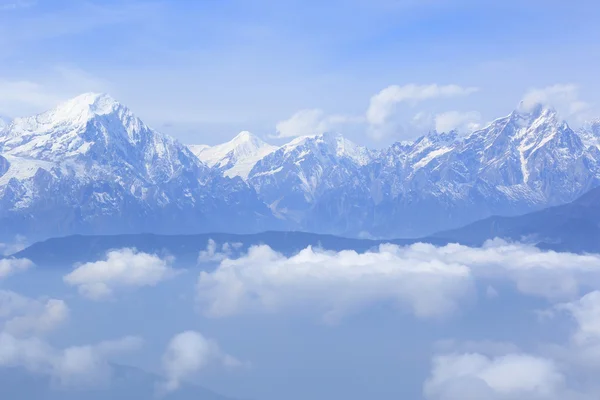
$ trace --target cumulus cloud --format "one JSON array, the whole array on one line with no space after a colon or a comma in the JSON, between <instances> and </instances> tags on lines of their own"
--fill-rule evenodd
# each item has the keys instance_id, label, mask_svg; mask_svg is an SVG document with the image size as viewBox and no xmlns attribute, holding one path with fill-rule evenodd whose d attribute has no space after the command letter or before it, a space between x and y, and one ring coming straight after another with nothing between
<instances>
[{"instance_id":1,"label":"cumulus cloud","mask_svg":"<svg viewBox=\"0 0 600 400\"><path fill-rule=\"evenodd\" d=\"M598 342L600 345L600 291L592 291L576 301L559 305L558 308L569 311L577 323L578 329L574 336L574 340L579 344L583 344L591 342Z\"/></svg>"},{"instance_id":2,"label":"cumulus cloud","mask_svg":"<svg viewBox=\"0 0 600 400\"><path fill-rule=\"evenodd\" d=\"M170 392L178 389L183 382L210 364L219 364L229 367L235 367L243 364L235 358L223 352L215 341L205 338L201 333L193 331L185 331L173 337L169 343L163 357L163 367L165 372L166 380L162 388L163 391Z\"/></svg>"},{"instance_id":3,"label":"cumulus cloud","mask_svg":"<svg viewBox=\"0 0 600 400\"><path fill-rule=\"evenodd\" d=\"M252 247L247 254L234 260L225 258L215 272L201 272L198 284L198 298L208 314L214 316L225 316L247 311L262 311L275 312L286 308L312 304L324 310L326 321L335 322L346 313L366 306L377 301L391 301L409 309L420 317L435 317L454 311L457 307L457 302L468 293L471 285L471 277L468 268L456 263L442 263L433 258L420 260L405 258L401 254L403 250L397 246L383 245L375 252L360 254L354 251L330 252L316 250L310 247L289 258L272 250L267 246Z\"/></svg>"},{"instance_id":4,"label":"cumulus cloud","mask_svg":"<svg viewBox=\"0 0 600 400\"><path fill-rule=\"evenodd\" d=\"M549 313L549 317L556 317L556 311L560 311L567 312L575 323L575 327L570 338L569 342L563 345L552 345L546 346L547 352L563 362L575 366L586 369L592 368L597 371L600 366L600 291L595 290L574 301L560 304L554 306L554 312Z\"/></svg>"},{"instance_id":5,"label":"cumulus cloud","mask_svg":"<svg viewBox=\"0 0 600 400\"><path fill-rule=\"evenodd\" d=\"M541 250L531 245L516 243L511 243L498 239L486 242L482 247L476 248L455 244L440 247L429 244L420 243L403 248L402 252L403 256L420 260L435 258L445 263L459 263L467 266L474 275L481 280L508 280L514 282L518 290L525 294L543 297L551 300L576 298L579 294L582 287L588 287L592 285L600 285L600 274L596 267L600 262L600 255L594 254L576 254Z\"/></svg>"},{"instance_id":6,"label":"cumulus cloud","mask_svg":"<svg viewBox=\"0 0 600 400\"><path fill-rule=\"evenodd\" d=\"M291 137L316 135L337 130L345 124L361 122L363 118L341 115L326 115L321 109L305 109L297 112L288 119L278 122L276 126L276 137L280 138Z\"/></svg>"},{"instance_id":7,"label":"cumulus cloud","mask_svg":"<svg viewBox=\"0 0 600 400\"><path fill-rule=\"evenodd\" d=\"M37 335L46 333L52 331L65 322L69 316L69 309L67 305L63 300L53 299L49 299L45 301L41 301L29 298L10 291L0 290L0 321L4 321L3 326L3 330L14 335L31 334Z\"/></svg>"},{"instance_id":8,"label":"cumulus cloud","mask_svg":"<svg viewBox=\"0 0 600 400\"><path fill-rule=\"evenodd\" d=\"M154 286L160 282L174 275L175 271L171 267L172 259L162 259L156 255L138 252L134 249L125 248L108 252L106 260L87 263L79 266L63 278L67 284L78 287L79 292L84 296L94 300L100 300L111 296L116 289L128 287L135 287Z\"/></svg>"},{"instance_id":9,"label":"cumulus cloud","mask_svg":"<svg viewBox=\"0 0 600 400\"><path fill-rule=\"evenodd\" d=\"M525 94L519 107L525 111L530 111L539 104L554 107L562 117L568 119L575 124L582 123L593 115L590 115L591 109L591 105L580 98L579 89L575 84L556 84L549 87L532 89Z\"/></svg>"},{"instance_id":10,"label":"cumulus cloud","mask_svg":"<svg viewBox=\"0 0 600 400\"><path fill-rule=\"evenodd\" d=\"M334 252L317 250L309 247L290 257L277 253L267 246L251 247L247 254L235 259L224 258L215 271L201 273L198 283L198 299L206 314L217 317L228 316L246 312L275 312L298 307L313 306L322 312L326 321L335 322L346 314L379 302L391 302L409 310L419 317L435 317L445 315L457 309L461 301L469 297L476 279L488 286L491 281L511 281L521 293L545 298L551 300L576 298L582 288L595 284L600 286L600 255L582 255L540 250L532 246L496 240L487 243L479 249L455 244L440 247L419 243L410 246L382 245L376 250L360 254L353 251ZM496 293L487 289L485 294L491 298Z\"/></svg>"},{"instance_id":11,"label":"cumulus cloud","mask_svg":"<svg viewBox=\"0 0 600 400\"><path fill-rule=\"evenodd\" d=\"M33 262L27 259L21 259L9 258L7 259L0 259L0 279L4 278L15 273L24 271L29 269L34 266Z\"/></svg>"},{"instance_id":12,"label":"cumulus cloud","mask_svg":"<svg viewBox=\"0 0 600 400\"><path fill-rule=\"evenodd\" d=\"M369 106L366 113L367 120L370 125L370 133L373 138L378 139L382 138L386 133L386 126L390 120L398 104L403 103L407 103L413 105L421 101L439 98L449 98L469 95L479 90L475 87L463 87L455 84L447 85L439 85L435 84L425 85L408 84L403 86L393 85L388 87L371 97Z\"/></svg>"},{"instance_id":13,"label":"cumulus cloud","mask_svg":"<svg viewBox=\"0 0 600 400\"><path fill-rule=\"evenodd\" d=\"M510 354L493 358L477 353L466 353L462 354L449 354L436 356L433 361L433 366L431 375L424 385L424 394L427 399L460 400L507 400L534 399L559 399L561 394L564 394L565 378L554 361L547 359L526 354Z\"/></svg>"},{"instance_id":14,"label":"cumulus cloud","mask_svg":"<svg viewBox=\"0 0 600 400\"><path fill-rule=\"evenodd\" d=\"M217 243L213 239L209 239L207 246L205 250L200 251L198 258L198 263L202 263L220 261L224 259L233 255L234 251L239 249L244 245L241 243L230 243L226 242L219 247Z\"/></svg>"},{"instance_id":15,"label":"cumulus cloud","mask_svg":"<svg viewBox=\"0 0 600 400\"><path fill-rule=\"evenodd\" d=\"M136 337L127 337L114 341L108 341L93 345L68 347L64 349L56 349L37 337L19 338L5 332L0 332L0 367L20 367L25 368L30 372L47 375L59 383L66 386L86 386L106 383L110 378L110 360L115 356L122 353L136 350L141 346L142 340Z\"/></svg>"}]
</instances>

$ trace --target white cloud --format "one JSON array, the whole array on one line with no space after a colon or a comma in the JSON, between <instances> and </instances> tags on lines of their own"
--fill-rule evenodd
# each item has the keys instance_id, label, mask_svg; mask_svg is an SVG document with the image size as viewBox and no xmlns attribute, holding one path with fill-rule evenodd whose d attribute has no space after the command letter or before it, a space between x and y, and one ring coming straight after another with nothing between
<instances>
[{"instance_id":1,"label":"white cloud","mask_svg":"<svg viewBox=\"0 0 600 400\"><path fill-rule=\"evenodd\" d=\"M198 283L198 298L206 314L219 317L248 312L273 312L309 306L323 313L326 321L335 322L346 314L379 302L392 302L410 310L418 317L433 317L445 315L455 310L463 299L469 296L475 279L484 282L487 286L493 281L512 281L521 293L546 298L550 300L576 298L583 287L600 284L600 255L582 255L539 250L532 246L495 240L487 243L479 249L455 244L440 247L421 243L408 246L382 245L377 250L361 254L351 251L332 252L316 250L310 247L290 257L277 253L267 246L252 247L247 254L235 259L224 258L217 269L211 272L201 272Z\"/></svg>"},{"instance_id":2,"label":"white cloud","mask_svg":"<svg viewBox=\"0 0 600 400\"><path fill-rule=\"evenodd\" d=\"M451 340L442 340L434 343L434 348L437 353L479 353L488 356L501 356L513 353L520 353L519 347L510 342L500 342L491 340L471 341L458 341L449 339Z\"/></svg>"},{"instance_id":3,"label":"white cloud","mask_svg":"<svg viewBox=\"0 0 600 400\"><path fill-rule=\"evenodd\" d=\"M275 136L280 138L315 135L333 131L348 123L358 123L364 120L360 117L356 117L340 115L326 115L322 110L316 109L305 109L297 112L288 119L278 122L276 126L277 135Z\"/></svg>"},{"instance_id":4,"label":"white cloud","mask_svg":"<svg viewBox=\"0 0 600 400\"><path fill-rule=\"evenodd\" d=\"M19 0L15 1L0 1L0 11L9 11L32 7L37 4L37 1L29 0Z\"/></svg>"},{"instance_id":5,"label":"white cloud","mask_svg":"<svg viewBox=\"0 0 600 400\"><path fill-rule=\"evenodd\" d=\"M421 260L435 258L445 263L457 263L466 265L478 279L512 280L520 292L550 299L573 298L578 296L581 288L591 285L600 285L600 272L596 267L600 262L600 255L594 254L583 255L541 250L531 245L516 243L510 243L497 239L486 242L481 248L473 248L456 244L439 247L429 244L416 244L405 248L403 252L404 256Z\"/></svg>"},{"instance_id":6,"label":"white cloud","mask_svg":"<svg viewBox=\"0 0 600 400\"><path fill-rule=\"evenodd\" d=\"M554 307L554 311L567 311L576 323L575 329L572 334L569 343L563 346L548 346L548 352L558 359L569 364L585 368L591 368L597 370L600 366L600 291L596 290L585 295L579 299L571 302L559 304ZM555 313L551 312L549 316L556 317Z\"/></svg>"},{"instance_id":7,"label":"white cloud","mask_svg":"<svg viewBox=\"0 0 600 400\"><path fill-rule=\"evenodd\" d=\"M435 84L425 85L408 84L403 86L393 85L382 90L371 98L369 106L366 115L367 120L370 125L370 135L376 139L380 139L386 135L387 126L398 104L403 103L407 103L413 105L421 101L439 98L449 98L468 95L478 91L478 88L472 87L462 87L458 85L439 85Z\"/></svg>"},{"instance_id":8,"label":"white cloud","mask_svg":"<svg viewBox=\"0 0 600 400\"><path fill-rule=\"evenodd\" d=\"M546 399L561 399L560 395L564 392L565 378L555 363L551 360L526 354L510 354L493 358L476 353L466 353L462 354L449 354L436 356L433 361L433 367L431 375L424 385L424 394L427 399L460 400L497 400Z\"/></svg>"},{"instance_id":9,"label":"white cloud","mask_svg":"<svg viewBox=\"0 0 600 400\"><path fill-rule=\"evenodd\" d=\"M12 242L8 243L0 243L0 256L9 256L24 249L27 245L27 241L25 237L17 234ZM3 122L0 116L0 129L1 131Z\"/></svg>"},{"instance_id":10,"label":"white cloud","mask_svg":"<svg viewBox=\"0 0 600 400\"><path fill-rule=\"evenodd\" d=\"M162 389L166 392L177 390L184 381L209 365L214 363L223 365L227 367L235 367L243 364L231 356L222 352L217 343L204 337L201 333L193 331L185 331L173 337L169 343L163 357L163 366L166 377L166 381Z\"/></svg>"},{"instance_id":11,"label":"white cloud","mask_svg":"<svg viewBox=\"0 0 600 400\"><path fill-rule=\"evenodd\" d=\"M573 84L558 84L542 88L532 89L525 94L520 106L524 111L531 111L535 106L540 104L553 107L564 118L575 124L579 124L590 118L591 106L590 104L580 99L579 88Z\"/></svg>"},{"instance_id":12,"label":"white cloud","mask_svg":"<svg viewBox=\"0 0 600 400\"><path fill-rule=\"evenodd\" d=\"M0 79L0 115L6 115L12 117L20 117L42 112L54 107L62 101L85 92L104 92L109 91L110 85L98 79L79 69L66 66L56 66L50 70L48 75L35 80L29 79Z\"/></svg>"},{"instance_id":13,"label":"white cloud","mask_svg":"<svg viewBox=\"0 0 600 400\"><path fill-rule=\"evenodd\" d=\"M435 130L439 132L448 132L454 130L461 132L471 132L481 128L481 116L478 112L472 111L467 112L451 111L446 112L435 115Z\"/></svg>"},{"instance_id":14,"label":"white cloud","mask_svg":"<svg viewBox=\"0 0 600 400\"><path fill-rule=\"evenodd\" d=\"M469 95L479 90L474 87L462 87L458 85L439 85L435 84L425 85L408 84L403 86L393 85L388 87L371 97L369 106L364 116L335 115L328 115L319 109L307 109L299 111L287 120L280 121L276 126L277 138L314 135L337 130L347 124L368 124L368 133L374 139L378 140L392 132L396 133L403 128L393 123L392 118L399 103L406 103L413 105L422 101L441 98L449 98ZM473 129L475 122L479 119L475 112L465 113L452 112L442 114L434 118L428 118L428 126L433 122L445 131L456 128Z\"/></svg>"},{"instance_id":15,"label":"white cloud","mask_svg":"<svg viewBox=\"0 0 600 400\"><path fill-rule=\"evenodd\" d=\"M575 343L583 344L591 342L596 342L600 343L600 291L592 291L576 301L564 304L558 306L558 308L569 311L577 323L578 329L574 336Z\"/></svg>"},{"instance_id":16,"label":"white cloud","mask_svg":"<svg viewBox=\"0 0 600 400\"><path fill-rule=\"evenodd\" d=\"M391 301L408 308L420 317L435 317L454 311L457 307L457 302L469 292L471 281L469 269L456 263L445 264L433 258L426 260L404 258L400 247L384 244L378 251L360 254L353 251L331 252L319 251L310 247L289 258L272 250L267 246L252 247L246 255L235 260L225 259L214 272L201 272L198 284L198 297L208 314L214 316L225 316L247 311L264 311L275 312L286 308L312 304L323 310L327 321L334 322L345 314L378 301Z\"/></svg>"},{"instance_id":17,"label":"white cloud","mask_svg":"<svg viewBox=\"0 0 600 400\"><path fill-rule=\"evenodd\" d=\"M160 282L174 275L175 271L170 266L172 259L162 259L156 255L142 253L132 249L125 248L108 252L106 260L86 263L78 267L63 278L67 284L77 286L80 293L84 296L94 300L104 299L111 296L116 288L154 286Z\"/></svg>"},{"instance_id":18,"label":"white cloud","mask_svg":"<svg viewBox=\"0 0 600 400\"><path fill-rule=\"evenodd\" d=\"M6 259L0 259L0 280L15 273L24 271L34 266L33 262L27 259L21 259L10 258Z\"/></svg>"},{"instance_id":19,"label":"white cloud","mask_svg":"<svg viewBox=\"0 0 600 400\"><path fill-rule=\"evenodd\" d=\"M0 320L5 320L3 327L4 331L14 335L31 334L43 334L52 331L65 322L69 316L69 308L63 300L51 299L44 301L35 300L10 291L0 290Z\"/></svg>"},{"instance_id":20,"label":"white cloud","mask_svg":"<svg viewBox=\"0 0 600 400\"><path fill-rule=\"evenodd\" d=\"M241 243L224 243L219 250L217 243L213 239L209 239L207 246L205 250L200 251L197 261L201 263L221 261L226 258L232 256L234 251L241 248L244 245Z\"/></svg>"},{"instance_id":21,"label":"white cloud","mask_svg":"<svg viewBox=\"0 0 600 400\"><path fill-rule=\"evenodd\" d=\"M136 350L141 346L142 340L136 337L127 337L114 341L103 342L95 345L69 347L61 350L54 348L38 338L33 337L22 339L5 332L0 332L0 367L22 367L32 372L48 375L61 384L68 386L95 385L105 383L110 377L110 359L122 353Z\"/></svg>"}]
</instances>

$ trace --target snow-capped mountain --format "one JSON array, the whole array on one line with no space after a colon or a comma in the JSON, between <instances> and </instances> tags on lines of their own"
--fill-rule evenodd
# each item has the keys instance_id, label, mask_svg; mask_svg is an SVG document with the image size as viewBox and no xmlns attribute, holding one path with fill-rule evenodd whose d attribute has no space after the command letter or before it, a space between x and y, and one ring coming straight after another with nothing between
<instances>
[{"instance_id":1,"label":"snow-capped mountain","mask_svg":"<svg viewBox=\"0 0 600 400\"><path fill-rule=\"evenodd\" d=\"M488 126L463 138L454 133L430 133L411 143L397 143L376 154L356 145L336 146L331 143L350 143L341 137L332 135L298 139L259 161L250 173L249 182L278 215L297 221L306 230L355 235L366 234L380 236L417 236L460 225L495 214L513 215L572 200L600 183L600 158L597 151L586 146L580 137L551 109L538 106L531 110L517 110L506 117L495 120ZM335 149L352 149L340 153Z\"/></svg>"},{"instance_id":2,"label":"snow-capped mountain","mask_svg":"<svg viewBox=\"0 0 600 400\"><path fill-rule=\"evenodd\" d=\"M515 215L571 201L600 184L600 123L592 122L575 132L552 109L539 106L526 110L521 108L464 138L455 132L443 133L432 132L412 142L397 143L378 151L370 150L333 133L297 138L280 147L270 145L244 131L229 142L215 146L187 146L148 127L127 108L106 95L85 94L62 104L53 110L33 117L14 119L0 133L0 236L26 235L32 239L74 233L103 233L146 232L179 233L215 231L244 232L271 229L290 229L358 236L395 237L423 235L460 226L491 215Z\"/></svg>"},{"instance_id":3,"label":"snow-capped mountain","mask_svg":"<svg viewBox=\"0 0 600 400\"><path fill-rule=\"evenodd\" d=\"M1 115L0 116L0 132L1 132L7 128L10 123L10 119Z\"/></svg>"},{"instance_id":4,"label":"snow-capped mountain","mask_svg":"<svg viewBox=\"0 0 600 400\"><path fill-rule=\"evenodd\" d=\"M230 141L213 147L205 145L192 145L188 146L193 153L202 161L210 167L215 168L223 173L225 176L232 177L238 176L245 180L256 163L263 158L277 149L277 147L266 143L254 135L247 131L243 131Z\"/></svg>"},{"instance_id":5,"label":"snow-capped mountain","mask_svg":"<svg viewBox=\"0 0 600 400\"><path fill-rule=\"evenodd\" d=\"M199 231L230 228L233 223L237 228L252 230L271 226L268 221L274 221L268 208L241 179L230 179L215 173L193 155L189 149L172 138L152 130L139 119L127 108L106 95L88 93L66 102L52 110L36 116L16 119L0 134L0 216L3 235L15 234L49 236L77 232L96 232L100 233L158 231L162 232Z\"/></svg>"},{"instance_id":6,"label":"snow-capped mountain","mask_svg":"<svg viewBox=\"0 0 600 400\"><path fill-rule=\"evenodd\" d=\"M376 153L343 138L340 134L327 134L297 138L258 161L249 174L248 181L277 215L286 217L303 225L306 214L322 197L330 188L344 185L357 179L362 179L360 169L372 160Z\"/></svg>"},{"instance_id":7,"label":"snow-capped mountain","mask_svg":"<svg viewBox=\"0 0 600 400\"><path fill-rule=\"evenodd\" d=\"M593 146L600 149L600 118L590 121L586 122L578 131L579 135L586 146Z\"/></svg>"}]
</instances>

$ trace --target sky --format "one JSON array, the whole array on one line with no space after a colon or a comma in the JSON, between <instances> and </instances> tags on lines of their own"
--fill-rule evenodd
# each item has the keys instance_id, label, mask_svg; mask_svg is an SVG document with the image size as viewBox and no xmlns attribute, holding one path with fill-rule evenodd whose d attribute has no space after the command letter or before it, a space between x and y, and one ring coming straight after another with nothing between
<instances>
[{"instance_id":1,"label":"sky","mask_svg":"<svg viewBox=\"0 0 600 400\"><path fill-rule=\"evenodd\" d=\"M245 129L276 144L298 135L338 131L360 143L375 147L412 138L429 129L470 131L515 109L523 99L533 98L553 104L574 126L599 113L600 84L597 78L600 8L596 1L526 0L484 1L474 0L333 0L327 1L207 0L201 1L91 0L0 0L0 114L8 118L39 113L83 92L106 92L133 110L144 122L189 144L224 142Z\"/></svg>"}]
</instances>

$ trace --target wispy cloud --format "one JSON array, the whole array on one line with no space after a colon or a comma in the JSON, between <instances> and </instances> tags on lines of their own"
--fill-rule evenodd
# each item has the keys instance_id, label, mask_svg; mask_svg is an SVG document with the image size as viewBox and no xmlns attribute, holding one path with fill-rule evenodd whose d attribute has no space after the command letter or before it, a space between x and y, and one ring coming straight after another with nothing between
<instances>
[{"instance_id":1,"label":"wispy cloud","mask_svg":"<svg viewBox=\"0 0 600 400\"><path fill-rule=\"evenodd\" d=\"M176 335L171 339L163 356L163 366L166 377L166 381L161 388L163 394L177 390L185 380L190 378L196 373L212 364L220 364L226 367L237 367L244 364L232 356L227 354L222 351L216 341L207 338L200 333L195 331L186 331Z\"/></svg>"},{"instance_id":2,"label":"wispy cloud","mask_svg":"<svg viewBox=\"0 0 600 400\"><path fill-rule=\"evenodd\" d=\"M35 6L38 2L35 0L18 0L16 1L0 1L0 11L8 11L21 9L28 8Z\"/></svg>"}]
</instances>

